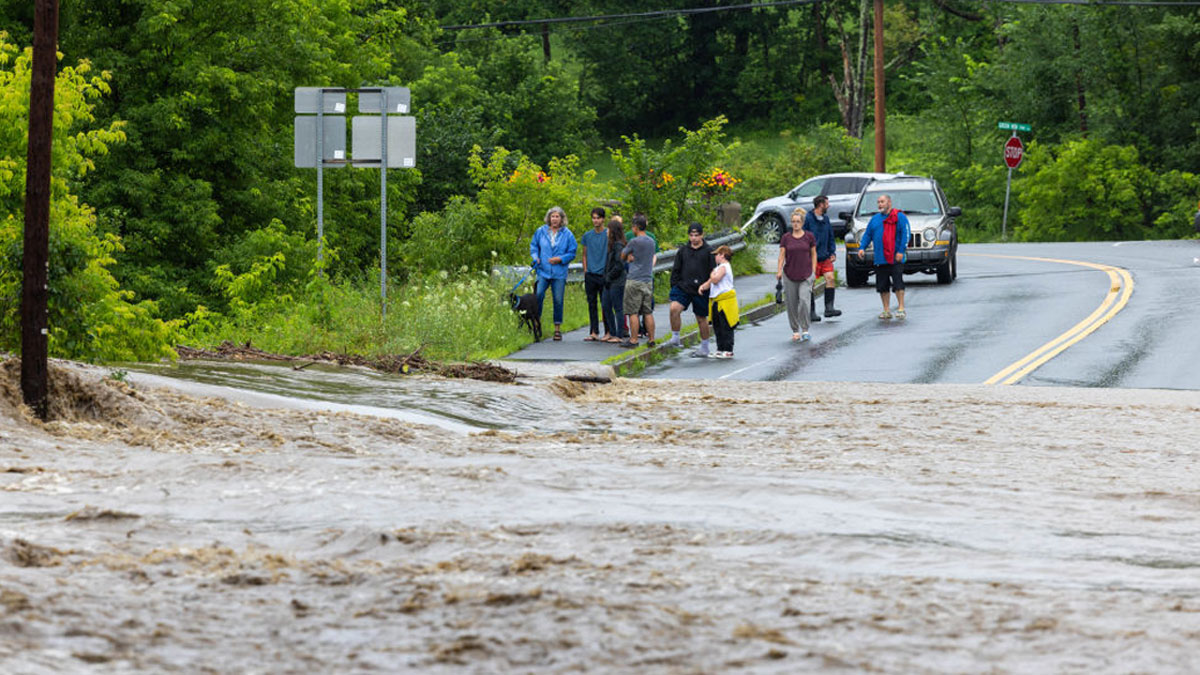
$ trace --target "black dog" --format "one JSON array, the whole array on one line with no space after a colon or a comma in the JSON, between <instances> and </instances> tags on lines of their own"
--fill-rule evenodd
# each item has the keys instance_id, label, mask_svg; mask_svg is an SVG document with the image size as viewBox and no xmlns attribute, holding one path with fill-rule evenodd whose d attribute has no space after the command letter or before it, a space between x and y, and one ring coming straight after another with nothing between
<instances>
[{"instance_id":1,"label":"black dog","mask_svg":"<svg viewBox=\"0 0 1200 675\"><path fill-rule=\"evenodd\" d=\"M518 296L511 292L508 294L510 307L520 317L520 321L530 330L533 335L535 342L540 342L542 338L541 309L537 302L537 296L533 293L529 293Z\"/></svg>"}]
</instances>

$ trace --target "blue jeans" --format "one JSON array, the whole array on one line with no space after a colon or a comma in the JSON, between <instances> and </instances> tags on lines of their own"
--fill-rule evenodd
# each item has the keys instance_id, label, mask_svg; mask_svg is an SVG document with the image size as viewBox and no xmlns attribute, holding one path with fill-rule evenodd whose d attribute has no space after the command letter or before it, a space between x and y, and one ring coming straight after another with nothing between
<instances>
[{"instance_id":1,"label":"blue jeans","mask_svg":"<svg viewBox=\"0 0 1200 675\"><path fill-rule=\"evenodd\" d=\"M614 337L623 338L629 338L623 309L623 299L625 283L623 281L618 284L606 284L602 296L602 305L605 324L609 329L609 334Z\"/></svg>"},{"instance_id":2,"label":"blue jeans","mask_svg":"<svg viewBox=\"0 0 1200 675\"><path fill-rule=\"evenodd\" d=\"M561 324L563 319L563 299L565 291L566 279L550 279L539 277L537 281L536 288L537 303L539 308L544 307L544 297L548 286L552 292L553 312L553 323L557 325Z\"/></svg>"}]
</instances>

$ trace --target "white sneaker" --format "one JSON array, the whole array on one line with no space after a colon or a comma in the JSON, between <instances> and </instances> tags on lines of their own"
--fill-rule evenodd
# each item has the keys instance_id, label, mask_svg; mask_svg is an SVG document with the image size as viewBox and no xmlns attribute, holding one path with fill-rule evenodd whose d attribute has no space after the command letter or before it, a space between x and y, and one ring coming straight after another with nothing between
<instances>
[{"instance_id":1,"label":"white sneaker","mask_svg":"<svg viewBox=\"0 0 1200 675\"><path fill-rule=\"evenodd\" d=\"M673 348L682 348L683 344L678 336L672 336L665 345Z\"/></svg>"}]
</instances>

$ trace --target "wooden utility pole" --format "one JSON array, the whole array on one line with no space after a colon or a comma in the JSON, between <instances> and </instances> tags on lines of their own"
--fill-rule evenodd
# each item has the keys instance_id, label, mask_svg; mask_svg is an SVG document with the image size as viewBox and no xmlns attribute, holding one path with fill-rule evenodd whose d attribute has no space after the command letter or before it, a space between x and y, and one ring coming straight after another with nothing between
<instances>
[{"instance_id":1,"label":"wooden utility pole","mask_svg":"<svg viewBox=\"0 0 1200 675\"><path fill-rule=\"evenodd\" d=\"M51 152L58 24L58 0L36 0L28 135L23 264L24 268L21 311L22 327L22 353L21 382L24 401L40 419L46 420L48 409L48 255L51 167Z\"/></svg>"},{"instance_id":2,"label":"wooden utility pole","mask_svg":"<svg viewBox=\"0 0 1200 675\"><path fill-rule=\"evenodd\" d=\"M886 119L885 96L884 62L883 19L883 0L874 0L874 83L875 105L875 171L881 173L886 171Z\"/></svg>"}]
</instances>

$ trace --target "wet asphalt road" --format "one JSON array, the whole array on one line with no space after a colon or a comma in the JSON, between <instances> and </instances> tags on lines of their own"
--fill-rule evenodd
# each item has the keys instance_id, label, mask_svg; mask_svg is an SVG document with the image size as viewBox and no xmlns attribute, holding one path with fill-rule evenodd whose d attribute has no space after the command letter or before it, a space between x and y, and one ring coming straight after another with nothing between
<instances>
[{"instance_id":1,"label":"wet asphalt road","mask_svg":"<svg viewBox=\"0 0 1200 675\"><path fill-rule=\"evenodd\" d=\"M723 361L676 357L645 372L651 378L890 382L907 383L982 383L1087 320L1106 300L1113 283L1106 271L1058 262L990 257L1009 256L1081 261L1125 268L1134 280L1128 303L1093 331L1014 383L1025 385L1184 389L1200 388L1200 240L1066 244L999 244L961 245L959 252L959 276L953 284L940 286L932 275L906 276L908 318L904 321L881 321L877 317L882 307L873 287L838 290L837 300L843 316L813 325L811 343L793 345L786 315L781 314L736 332L735 359Z\"/></svg>"}]
</instances>

